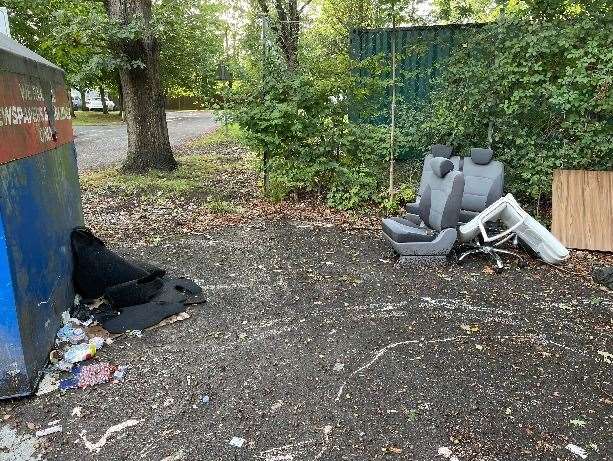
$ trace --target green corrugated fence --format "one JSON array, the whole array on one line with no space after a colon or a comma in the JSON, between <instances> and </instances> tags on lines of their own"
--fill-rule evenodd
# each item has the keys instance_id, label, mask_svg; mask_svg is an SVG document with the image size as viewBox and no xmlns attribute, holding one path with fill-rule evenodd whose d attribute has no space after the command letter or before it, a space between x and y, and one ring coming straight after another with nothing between
<instances>
[{"instance_id":1,"label":"green corrugated fence","mask_svg":"<svg viewBox=\"0 0 613 461\"><path fill-rule=\"evenodd\" d=\"M453 52L453 48L468 38L465 34L474 33L482 24L457 25L447 25L404 27L396 29L397 95L406 104L413 105L427 104L429 94L432 89L432 80L444 69L446 58ZM352 107L350 117L356 122L383 124L389 123L389 112L391 100L391 53L393 34L392 29L356 29L350 33L350 51L352 58L359 63L354 70L356 76L366 79L375 77L381 80L382 90L370 103L369 110L365 111ZM399 152L399 158L411 158L415 152Z\"/></svg>"}]
</instances>

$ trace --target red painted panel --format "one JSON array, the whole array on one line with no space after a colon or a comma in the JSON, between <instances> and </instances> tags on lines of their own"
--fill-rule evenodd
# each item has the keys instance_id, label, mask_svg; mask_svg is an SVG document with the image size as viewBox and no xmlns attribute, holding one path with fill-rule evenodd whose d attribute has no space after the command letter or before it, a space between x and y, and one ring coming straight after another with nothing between
<instances>
[{"instance_id":1,"label":"red painted panel","mask_svg":"<svg viewBox=\"0 0 613 461\"><path fill-rule=\"evenodd\" d=\"M64 85L56 85L53 89L52 103L54 107L55 117L55 130L51 128L41 85L34 79L24 76L6 73L0 73L0 164L38 154L71 142L74 138L70 113L70 102Z\"/></svg>"}]
</instances>

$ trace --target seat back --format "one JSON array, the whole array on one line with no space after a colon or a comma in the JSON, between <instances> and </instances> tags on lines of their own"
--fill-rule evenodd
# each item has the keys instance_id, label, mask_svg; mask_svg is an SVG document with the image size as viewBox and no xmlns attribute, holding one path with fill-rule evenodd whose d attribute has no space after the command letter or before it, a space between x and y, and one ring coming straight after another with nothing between
<instances>
[{"instance_id":1,"label":"seat back","mask_svg":"<svg viewBox=\"0 0 613 461\"><path fill-rule=\"evenodd\" d=\"M492 160L493 155L493 151L490 149L473 148L471 151L471 156L463 159L463 171L465 184L460 213L460 222L465 223L471 220L490 205L502 197L504 181L504 166L501 162Z\"/></svg>"},{"instance_id":2,"label":"seat back","mask_svg":"<svg viewBox=\"0 0 613 461\"><path fill-rule=\"evenodd\" d=\"M433 144L431 147L429 152L425 154L419 188L417 194L417 202L420 198L422 196L426 186L429 182L433 175L430 162L433 158L440 157L450 159L454 164L456 170L459 170L460 157L456 156L452 156L453 150L452 146L440 144Z\"/></svg>"},{"instance_id":3,"label":"seat back","mask_svg":"<svg viewBox=\"0 0 613 461\"><path fill-rule=\"evenodd\" d=\"M432 175L425 188L419 204L419 214L421 219L427 227L439 231L449 228L455 228L458 223L460 209L464 187L464 179L463 174L459 171L454 169L454 165L452 161L447 158L436 157L430 160L430 167Z\"/></svg>"}]
</instances>

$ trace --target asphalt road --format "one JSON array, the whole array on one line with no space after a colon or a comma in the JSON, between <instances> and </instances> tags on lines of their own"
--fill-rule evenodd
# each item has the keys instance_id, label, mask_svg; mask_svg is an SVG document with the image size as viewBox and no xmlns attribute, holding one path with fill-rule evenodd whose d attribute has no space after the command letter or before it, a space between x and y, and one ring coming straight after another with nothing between
<instances>
[{"instance_id":1,"label":"asphalt road","mask_svg":"<svg viewBox=\"0 0 613 461\"><path fill-rule=\"evenodd\" d=\"M81 126L75 126L74 130L76 138L75 142L77 153L79 171L98 168L120 162L125 159L127 151L127 133L125 124L113 124L111 125ZM212 113L208 111L180 111L167 113L167 120L171 145L175 147L217 126Z\"/></svg>"},{"instance_id":2,"label":"asphalt road","mask_svg":"<svg viewBox=\"0 0 613 461\"><path fill-rule=\"evenodd\" d=\"M97 360L128 366L125 382L0 403L0 461L4 451L27 454L7 460L36 461L40 453L46 461L440 461L455 459L462 461L580 461L567 447L569 443L586 449L589 461L611 460L611 365L604 360L603 351L611 351L610 319L613 300L578 277L534 262L528 269L510 269L500 275L483 272L485 261L475 258L461 267L394 266L394 258L379 233L349 232L302 223L263 221L211 230L205 235L174 239L129 254L167 268L170 274L190 276L203 286L210 303L189 309L190 319L143 333L143 337L124 336L102 350ZM33 432L60 423L63 431L38 440ZM232 436L246 439L241 449L230 445Z\"/></svg>"}]
</instances>

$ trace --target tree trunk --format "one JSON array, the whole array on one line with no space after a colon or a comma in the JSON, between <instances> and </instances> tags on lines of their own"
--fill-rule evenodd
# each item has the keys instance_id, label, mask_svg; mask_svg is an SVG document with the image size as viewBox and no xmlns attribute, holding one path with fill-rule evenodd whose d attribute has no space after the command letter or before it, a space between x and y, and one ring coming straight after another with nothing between
<instances>
[{"instance_id":1,"label":"tree trunk","mask_svg":"<svg viewBox=\"0 0 613 461\"><path fill-rule=\"evenodd\" d=\"M160 49L156 38L148 31L151 18L151 0L105 0L105 5L110 18L126 25L135 20L142 22L146 30L141 38L117 43L117 49L132 61L140 60L146 67L122 68L119 72L123 94L123 100L128 136L128 156L122 167L123 171L137 173L145 172L152 169L163 170L173 170L177 165L171 150L166 119L164 99L159 72Z\"/></svg>"},{"instance_id":2,"label":"tree trunk","mask_svg":"<svg viewBox=\"0 0 613 461\"><path fill-rule=\"evenodd\" d=\"M269 27L274 33L277 44L282 53L288 69L290 72L294 72L299 68L298 55L300 28L300 19L304 6L299 9L297 4L297 0L288 0L286 7L281 0L274 0L274 8L277 16L276 21L270 21ZM268 4L268 0L258 0L258 3L263 13L267 18L271 18L271 9Z\"/></svg>"},{"instance_id":3,"label":"tree trunk","mask_svg":"<svg viewBox=\"0 0 613 461\"><path fill-rule=\"evenodd\" d=\"M81 110L83 111L87 111L86 100L86 94L85 89L81 88L79 89L81 100Z\"/></svg>"},{"instance_id":4,"label":"tree trunk","mask_svg":"<svg viewBox=\"0 0 613 461\"><path fill-rule=\"evenodd\" d=\"M108 114L108 108L106 98L105 90L103 86L100 86L99 89L101 99L102 109L102 110L104 114Z\"/></svg>"},{"instance_id":5,"label":"tree trunk","mask_svg":"<svg viewBox=\"0 0 613 461\"><path fill-rule=\"evenodd\" d=\"M123 90L120 77L117 74L117 81L119 97L119 105L118 109L119 111L119 115L123 121L124 119L124 111Z\"/></svg>"},{"instance_id":6,"label":"tree trunk","mask_svg":"<svg viewBox=\"0 0 613 461\"><path fill-rule=\"evenodd\" d=\"M70 103L70 114L72 119L76 118L76 115L74 109L74 105L72 99L72 90L71 88L67 88L67 93L68 99Z\"/></svg>"}]
</instances>

